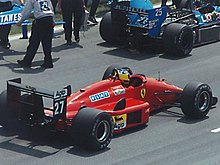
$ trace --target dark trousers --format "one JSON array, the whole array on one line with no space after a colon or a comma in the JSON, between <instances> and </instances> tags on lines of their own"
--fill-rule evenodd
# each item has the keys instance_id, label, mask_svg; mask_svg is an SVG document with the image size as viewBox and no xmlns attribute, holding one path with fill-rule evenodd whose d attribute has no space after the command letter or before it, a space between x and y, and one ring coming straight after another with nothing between
<instances>
[{"instance_id":1,"label":"dark trousers","mask_svg":"<svg viewBox=\"0 0 220 165\"><path fill-rule=\"evenodd\" d=\"M72 21L73 17L71 16L74 16L74 35L76 39L79 38L79 33L82 22L83 10L83 5L84 4L80 3L77 4L78 1L70 0L62 0L62 4L61 5L62 11L63 21L65 21L64 28L65 36L65 40L70 41L71 41L72 37L72 30L73 32Z\"/></svg>"},{"instance_id":2,"label":"dark trousers","mask_svg":"<svg viewBox=\"0 0 220 165\"><path fill-rule=\"evenodd\" d=\"M100 0L92 0L92 2L89 15L90 17L94 17L96 13L98 6L100 2ZM87 8L88 1L89 0L84 0L86 6Z\"/></svg>"},{"instance_id":3,"label":"dark trousers","mask_svg":"<svg viewBox=\"0 0 220 165\"><path fill-rule=\"evenodd\" d=\"M57 7L58 0L51 0L52 5L54 10L54 14L56 11L56 5Z\"/></svg>"},{"instance_id":4,"label":"dark trousers","mask_svg":"<svg viewBox=\"0 0 220 165\"><path fill-rule=\"evenodd\" d=\"M27 48L26 54L24 58L25 62L30 63L31 63L39 47L39 44L42 43L43 51L45 56L44 58L44 62L47 63L52 63L51 50L52 46L52 42L53 24L53 18L48 16L49 17L44 17L39 19L35 19L32 24L31 35L30 39L29 40L29 44Z\"/></svg>"},{"instance_id":5,"label":"dark trousers","mask_svg":"<svg viewBox=\"0 0 220 165\"><path fill-rule=\"evenodd\" d=\"M11 25L1 25L0 28L0 45L6 46L9 41L8 37L11 29ZM11 2L0 2L0 12L4 12L7 11L12 10L13 7Z\"/></svg>"}]
</instances>

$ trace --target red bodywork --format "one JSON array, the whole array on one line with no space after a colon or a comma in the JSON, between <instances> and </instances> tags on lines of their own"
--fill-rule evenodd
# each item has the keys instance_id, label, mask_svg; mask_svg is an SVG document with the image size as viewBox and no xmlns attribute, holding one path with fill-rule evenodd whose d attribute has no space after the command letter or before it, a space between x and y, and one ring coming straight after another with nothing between
<instances>
[{"instance_id":1,"label":"red bodywork","mask_svg":"<svg viewBox=\"0 0 220 165\"><path fill-rule=\"evenodd\" d=\"M71 94L67 99L66 120L59 120L57 125L57 129L63 130L72 125L72 121L77 114L80 109L84 107L88 107L97 109L105 111L111 115L115 123L114 132L116 133L120 132L124 129L147 123L149 120L149 113L157 110L168 105L171 105L177 102L183 90L173 85L169 84L162 80L158 80L151 78L146 77L142 75L133 75L130 79L135 78L141 81L137 87L131 84L126 86L119 80L115 80L114 78L110 78L106 80L99 81L88 86L76 92ZM126 105L124 109L114 110L117 103L124 98L126 101ZM45 111L46 114L52 115L50 111Z\"/></svg>"}]
</instances>

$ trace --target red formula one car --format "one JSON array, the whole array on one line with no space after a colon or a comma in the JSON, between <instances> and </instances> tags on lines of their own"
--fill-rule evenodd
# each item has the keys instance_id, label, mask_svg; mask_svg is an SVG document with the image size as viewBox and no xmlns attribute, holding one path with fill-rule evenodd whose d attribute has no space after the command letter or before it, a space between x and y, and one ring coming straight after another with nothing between
<instances>
[{"instance_id":1,"label":"red formula one car","mask_svg":"<svg viewBox=\"0 0 220 165\"><path fill-rule=\"evenodd\" d=\"M112 66L107 68L103 75L103 79L77 91L76 93L71 93L71 87L67 86L61 90L55 92L22 84L20 79L9 80L7 83L7 96L8 110L14 110L19 119L27 122L31 125L40 125L54 129L64 131L69 131L74 138L76 145L86 147L91 149L100 150L107 147L111 140L113 133L118 133L126 129L140 125L145 125L149 120L149 113L160 109L166 107L176 106L181 108L184 115L190 118L202 118L206 116L212 106L216 104L218 99L212 96L211 88L206 84L194 82L188 83L184 89L175 86L168 83L163 80L159 80L147 77L141 74L132 74L131 68L125 67ZM53 105L47 108L45 98L51 98Z\"/></svg>"}]
</instances>

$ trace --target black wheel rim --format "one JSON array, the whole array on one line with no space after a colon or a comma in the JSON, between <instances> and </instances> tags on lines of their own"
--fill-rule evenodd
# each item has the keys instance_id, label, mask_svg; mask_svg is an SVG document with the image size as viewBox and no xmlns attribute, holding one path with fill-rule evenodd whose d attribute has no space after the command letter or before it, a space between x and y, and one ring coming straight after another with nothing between
<instances>
[{"instance_id":1,"label":"black wheel rim","mask_svg":"<svg viewBox=\"0 0 220 165\"><path fill-rule=\"evenodd\" d=\"M198 102L198 107L201 112L206 112L204 111L208 110L210 103L210 94L206 91L202 91L199 96L198 99L199 97Z\"/></svg>"}]
</instances>

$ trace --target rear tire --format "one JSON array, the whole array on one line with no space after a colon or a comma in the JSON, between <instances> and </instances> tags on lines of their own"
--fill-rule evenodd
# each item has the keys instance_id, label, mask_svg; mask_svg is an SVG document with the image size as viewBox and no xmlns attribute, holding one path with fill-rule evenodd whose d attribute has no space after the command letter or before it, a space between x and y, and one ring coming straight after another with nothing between
<instances>
[{"instance_id":1,"label":"rear tire","mask_svg":"<svg viewBox=\"0 0 220 165\"><path fill-rule=\"evenodd\" d=\"M73 136L75 140L75 145L85 148L93 150L102 150L106 148L109 144L112 138L113 134L114 123L112 118L107 112L103 112L103 111L90 108L86 108L79 110L79 111L75 118L73 122L72 133Z\"/></svg>"},{"instance_id":2,"label":"rear tire","mask_svg":"<svg viewBox=\"0 0 220 165\"><path fill-rule=\"evenodd\" d=\"M17 109L14 109L8 106L7 99L7 90L4 90L0 95L0 124L4 126L6 126L10 125L14 126L18 124L17 121Z\"/></svg>"},{"instance_id":3,"label":"rear tire","mask_svg":"<svg viewBox=\"0 0 220 165\"><path fill-rule=\"evenodd\" d=\"M193 47L193 32L192 28L186 25L177 23L171 23L165 27L163 35L163 42L165 49L165 53L178 56L188 56L191 51L192 51Z\"/></svg>"},{"instance_id":4,"label":"rear tire","mask_svg":"<svg viewBox=\"0 0 220 165\"><path fill-rule=\"evenodd\" d=\"M192 82L188 84L187 84L182 93L181 100L181 108L184 115L190 118L201 119L199 118L204 118L208 113L211 107L212 103L212 92L210 87L206 84L196 82Z\"/></svg>"},{"instance_id":5,"label":"rear tire","mask_svg":"<svg viewBox=\"0 0 220 165\"><path fill-rule=\"evenodd\" d=\"M114 11L114 13L110 12L106 13L102 19L100 23L100 27L99 30L101 38L107 42L114 44L119 44L128 42L127 41L127 35L125 29L126 24L127 20L127 19L126 15L121 12L119 13L116 12L118 11ZM119 20L120 20L120 22L116 21ZM113 17L115 18L112 18Z\"/></svg>"}]
</instances>

